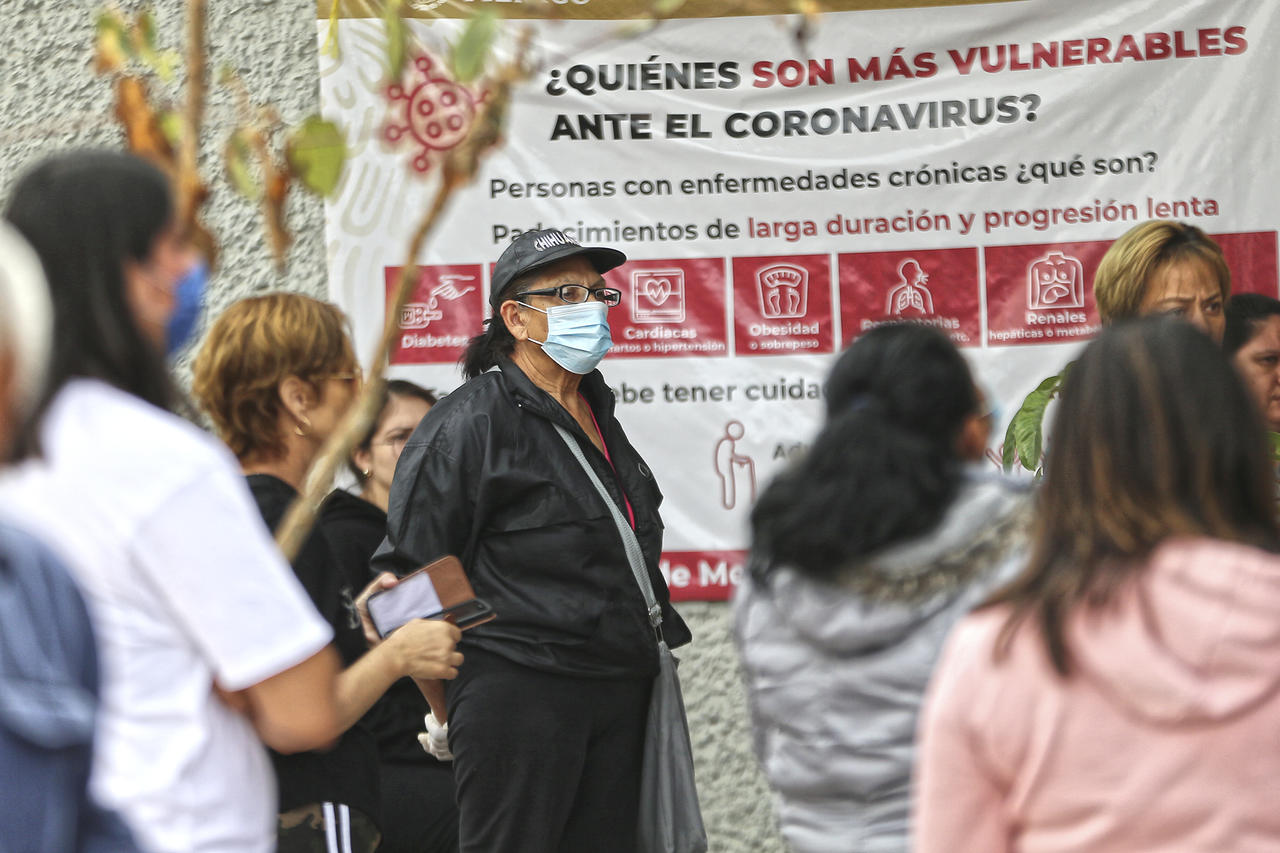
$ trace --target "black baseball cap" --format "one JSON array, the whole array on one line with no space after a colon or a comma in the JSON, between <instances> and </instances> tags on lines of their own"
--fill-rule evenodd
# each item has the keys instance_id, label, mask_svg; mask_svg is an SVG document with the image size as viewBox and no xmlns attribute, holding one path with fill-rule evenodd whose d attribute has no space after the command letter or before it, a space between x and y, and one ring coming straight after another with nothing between
<instances>
[{"instance_id":1,"label":"black baseball cap","mask_svg":"<svg viewBox=\"0 0 1280 853\"><path fill-rule=\"evenodd\" d=\"M496 299L514 279L545 266L570 257L586 256L597 271L602 274L623 264L627 259L624 253L615 249L600 247L584 247L576 240L557 229L528 230L514 238L496 262L491 279L490 303L496 309Z\"/></svg>"}]
</instances>

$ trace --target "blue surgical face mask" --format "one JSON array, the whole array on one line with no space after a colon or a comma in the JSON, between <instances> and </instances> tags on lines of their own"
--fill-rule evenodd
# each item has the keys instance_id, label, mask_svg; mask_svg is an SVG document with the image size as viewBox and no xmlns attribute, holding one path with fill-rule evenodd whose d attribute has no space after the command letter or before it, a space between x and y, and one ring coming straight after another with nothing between
<instances>
[{"instance_id":1,"label":"blue surgical face mask","mask_svg":"<svg viewBox=\"0 0 1280 853\"><path fill-rule=\"evenodd\" d=\"M198 260L176 283L174 292L176 302L175 309L169 320L166 331L166 356L172 358L184 348L190 340L196 328L201 313L208 276L208 268L204 260Z\"/></svg>"},{"instance_id":2,"label":"blue surgical face mask","mask_svg":"<svg viewBox=\"0 0 1280 853\"><path fill-rule=\"evenodd\" d=\"M597 300L580 303L557 305L545 311L530 305L524 305L547 316L548 329L546 341L529 340L541 346L546 354L556 363L571 373L583 375L593 371L612 346L611 332L606 319L607 306Z\"/></svg>"}]
</instances>

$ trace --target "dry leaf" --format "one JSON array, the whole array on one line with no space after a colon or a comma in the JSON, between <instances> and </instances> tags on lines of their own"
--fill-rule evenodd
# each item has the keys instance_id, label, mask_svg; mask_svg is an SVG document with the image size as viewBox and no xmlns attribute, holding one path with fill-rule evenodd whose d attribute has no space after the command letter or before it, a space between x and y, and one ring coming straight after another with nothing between
<instances>
[{"instance_id":1,"label":"dry leaf","mask_svg":"<svg viewBox=\"0 0 1280 853\"><path fill-rule=\"evenodd\" d=\"M121 76L116 82L116 116L125 131L128 148L135 153L152 159L173 169L173 150L163 132L156 114L148 98L145 82L140 78L133 76Z\"/></svg>"},{"instance_id":2,"label":"dry leaf","mask_svg":"<svg viewBox=\"0 0 1280 853\"><path fill-rule=\"evenodd\" d=\"M264 217L267 236L278 270L284 270L288 247L293 239L287 229L285 217L285 207L290 178L288 172L282 169L272 171L266 181L266 191L263 199Z\"/></svg>"}]
</instances>

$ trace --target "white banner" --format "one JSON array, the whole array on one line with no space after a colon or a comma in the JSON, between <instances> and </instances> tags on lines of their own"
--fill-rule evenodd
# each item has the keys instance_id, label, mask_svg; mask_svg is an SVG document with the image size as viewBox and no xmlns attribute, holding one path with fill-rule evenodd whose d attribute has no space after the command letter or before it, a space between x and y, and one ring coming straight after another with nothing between
<instances>
[{"instance_id":1,"label":"white banner","mask_svg":"<svg viewBox=\"0 0 1280 853\"><path fill-rule=\"evenodd\" d=\"M1044 0L825 13L807 42L797 43L795 20L768 16L673 19L652 28L613 19L607 0L549 0L512 5L471 1L447 7L511 9L533 21L538 72L517 90L503 147L488 160L477 183L460 194L424 256L419 288L404 315L392 372L446 392L461 382L455 361L484 318L490 266L512 236L534 227L559 227L585 244L619 247L631 260L606 278L625 298L609 315L616 346L601 368L619 399L619 417L664 488L667 572L674 599L724 599L742 565L750 507L760 487L810 440L823 416L822 380L839 348L876 324L905 318L936 325L960 345L1007 418L1038 380L1058 370L1098 325L1090 287L1107 244L1137 222L1163 217L1197 224L1219 239L1232 269L1235 290L1277 294L1277 115L1277 4L1238 0ZM341 185L326 209L332 298L350 315L361 353L370 353L383 321L386 298L445 152L461 139L484 94L449 80L446 47L463 22L425 17L409 24L429 53L411 58L401 83L386 86L383 23L352 13L338 22L339 56L321 55L322 112L346 128L352 155ZM503 50L523 23L508 21Z\"/></svg>"}]
</instances>

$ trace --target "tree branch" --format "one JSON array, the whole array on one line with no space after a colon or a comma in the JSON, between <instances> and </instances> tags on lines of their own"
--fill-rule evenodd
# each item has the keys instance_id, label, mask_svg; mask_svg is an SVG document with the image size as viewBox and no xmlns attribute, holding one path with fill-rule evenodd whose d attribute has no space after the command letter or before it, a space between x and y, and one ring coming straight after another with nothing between
<instances>
[{"instance_id":1,"label":"tree branch","mask_svg":"<svg viewBox=\"0 0 1280 853\"><path fill-rule=\"evenodd\" d=\"M440 183L431 205L417 226L410 242L407 259L402 268L362 393L321 449L307 475L303 491L291 505L277 531L276 540L286 558L291 561L297 554L315 522L320 506L332 483L335 474L367 432L377 415L381 398L378 388L386 369L391 349L398 335L401 310L409 300L418 275L417 261L453 195L473 180L484 156L500 142L512 88L526 76L525 59L531 39L531 29L523 30L514 59L495 77L487 99L469 129L467 137L450 153L443 166Z\"/></svg>"},{"instance_id":2,"label":"tree branch","mask_svg":"<svg viewBox=\"0 0 1280 853\"><path fill-rule=\"evenodd\" d=\"M185 103L182 116L183 132L177 159L177 217L183 234L191 235L200 230L197 221L199 207L205 191L198 170L199 147L207 84L205 35L206 13L205 0L187 0L187 39L185 61L186 70Z\"/></svg>"}]
</instances>

